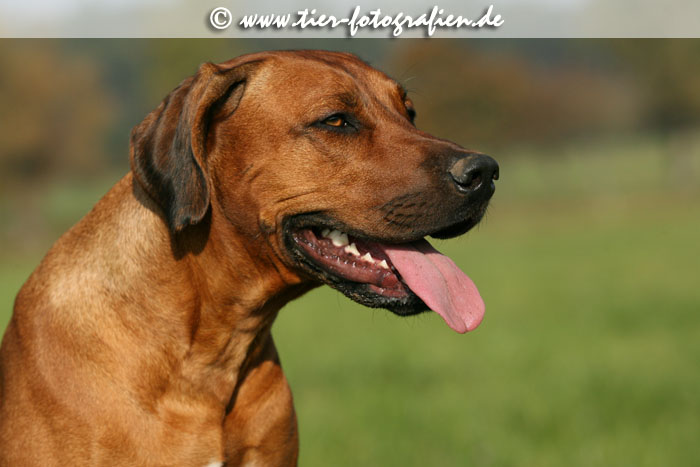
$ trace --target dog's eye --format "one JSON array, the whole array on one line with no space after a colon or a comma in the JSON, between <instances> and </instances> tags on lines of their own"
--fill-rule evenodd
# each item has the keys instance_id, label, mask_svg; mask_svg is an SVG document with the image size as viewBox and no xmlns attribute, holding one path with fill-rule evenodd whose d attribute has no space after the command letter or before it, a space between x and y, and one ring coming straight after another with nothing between
<instances>
[{"instance_id":1,"label":"dog's eye","mask_svg":"<svg viewBox=\"0 0 700 467\"><path fill-rule=\"evenodd\" d=\"M347 114L339 112L334 113L318 119L312 124L315 128L340 134L348 134L357 132L362 126L360 122L351 114Z\"/></svg>"},{"instance_id":2,"label":"dog's eye","mask_svg":"<svg viewBox=\"0 0 700 467\"><path fill-rule=\"evenodd\" d=\"M344 128L350 125L349 124L342 115L334 115L332 116L327 118L322 122L326 125L338 128Z\"/></svg>"}]
</instances>

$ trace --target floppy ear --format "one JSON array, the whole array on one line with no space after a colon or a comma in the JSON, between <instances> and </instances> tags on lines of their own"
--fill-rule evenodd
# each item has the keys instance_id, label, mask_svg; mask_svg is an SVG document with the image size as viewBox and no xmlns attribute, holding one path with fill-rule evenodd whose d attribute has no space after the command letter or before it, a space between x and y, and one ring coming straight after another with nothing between
<instances>
[{"instance_id":1,"label":"floppy ear","mask_svg":"<svg viewBox=\"0 0 700 467\"><path fill-rule=\"evenodd\" d=\"M242 97L242 92L231 92L244 84L254 62L250 62L230 68L222 68L211 63L205 63L199 69L196 75L185 80L164 99L162 103L131 131L130 163L135 179L163 210L170 230L175 233L202 220L209 208L211 191L206 161L206 144L210 115L214 106L229 99L236 102L226 102L226 109L235 108Z\"/></svg>"}]
</instances>

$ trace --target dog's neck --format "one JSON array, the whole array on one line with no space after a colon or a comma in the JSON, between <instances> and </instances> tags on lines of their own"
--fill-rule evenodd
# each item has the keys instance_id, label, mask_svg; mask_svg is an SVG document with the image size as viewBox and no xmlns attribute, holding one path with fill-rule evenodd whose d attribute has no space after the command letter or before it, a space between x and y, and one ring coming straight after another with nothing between
<instances>
[{"instance_id":1,"label":"dog's neck","mask_svg":"<svg viewBox=\"0 0 700 467\"><path fill-rule=\"evenodd\" d=\"M154 293L140 312L145 314L143 320L151 320L154 309L160 320L171 320L169 332L157 332L151 337L161 341L157 347L165 353L161 357L172 361L170 374L153 375L161 380L152 383L167 386L174 397L195 397L200 400L208 399L208 404L226 405L243 378L248 367L263 347L269 344L271 326L280 308L313 286L287 273L267 244L260 239L257 243L231 233L231 227L223 217L210 212L202 222L174 235L170 234L151 199L134 184L131 191L140 205L141 227L150 231L140 237L151 239L150 245L140 247L168 251L160 257L169 257L167 264L154 265L141 279L157 284L150 288Z\"/></svg>"}]
</instances>

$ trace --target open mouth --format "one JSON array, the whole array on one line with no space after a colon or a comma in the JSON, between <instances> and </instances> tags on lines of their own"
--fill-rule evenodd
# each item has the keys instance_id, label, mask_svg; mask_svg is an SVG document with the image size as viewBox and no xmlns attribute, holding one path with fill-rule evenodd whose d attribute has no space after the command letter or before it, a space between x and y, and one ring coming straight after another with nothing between
<instances>
[{"instance_id":1,"label":"open mouth","mask_svg":"<svg viewBox=\"0 0 700 467\"><path fill-rule=\"evenodd\" d=\"M384 243L353 235L328 227L307 226L292 228L288 231L288 247L304 269L315 277L337 289L352 299L366 306L386 308L399 315L410 315L431 309L439 314L451 328L460 333L472 330L478 326L484 315L484 304L476 287L469 277L460 270L451 259L435 250L425 239L403 243Z\"/></svg>"},{"instance_id":2,"label":"open mouth","mask_svg":"<svg viewBox=\"0 0 700 467\"><path fill-rule=\"evenodd\" d=\"M293 236L295 241L316 264L331 273L345 280L360 284L365 284L370 291L380 296L391 299L408 299L412 291L403 282L391 261L377 243L366 242L339 231L326 228L319 231L315 229L304 229L294 232Z\"/></svg>"}]
</instances>

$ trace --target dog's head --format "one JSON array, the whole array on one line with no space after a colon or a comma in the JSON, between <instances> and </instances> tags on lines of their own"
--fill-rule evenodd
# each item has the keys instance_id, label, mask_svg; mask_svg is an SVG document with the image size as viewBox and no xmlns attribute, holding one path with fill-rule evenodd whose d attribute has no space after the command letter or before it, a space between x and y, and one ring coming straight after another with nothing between
<instances>
[{"instance_id":1,"label":"dog's head","mask_svg":"<svg viewBox=\"0 0 700 467\"><path fill-rule=\"evenodd\" d=\"M423 237L449 238L464 233L479 222L493 193L499 167L493 159L417 130L413 122L416 111L402 86L350 54L314 51L251 54L219 65L207 64L173 91L132 133L132 168L137 180L160 206L170 229L175 233L202 221L209 209L251 242L265 242L288 270L303 280L329 284L354 300L370 307L383 307L403 316L431 308L438 312L452 328L462 333L477 326L483 315L483 302L471 281L451 261L433 249Z\"/></svg>"}]
</instances>

